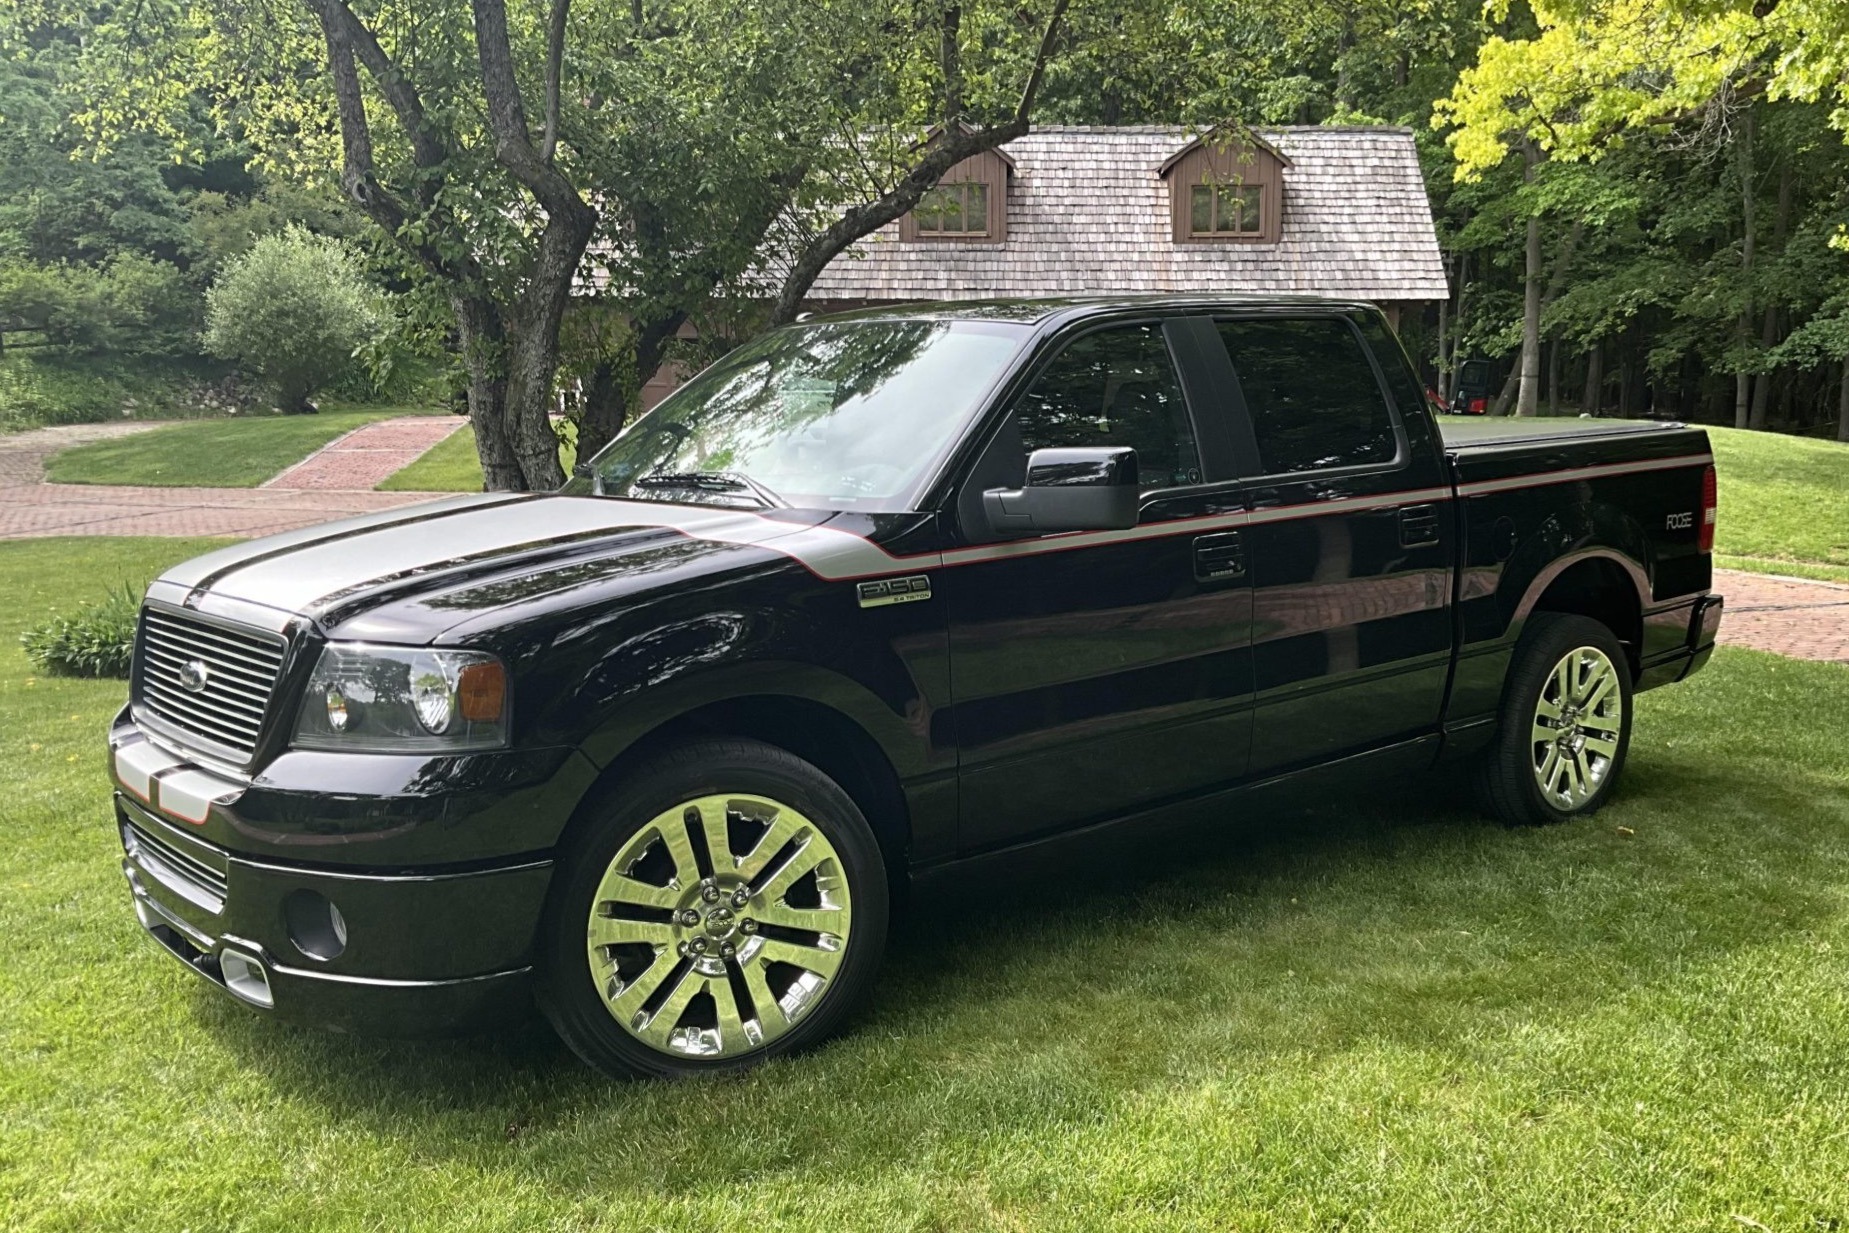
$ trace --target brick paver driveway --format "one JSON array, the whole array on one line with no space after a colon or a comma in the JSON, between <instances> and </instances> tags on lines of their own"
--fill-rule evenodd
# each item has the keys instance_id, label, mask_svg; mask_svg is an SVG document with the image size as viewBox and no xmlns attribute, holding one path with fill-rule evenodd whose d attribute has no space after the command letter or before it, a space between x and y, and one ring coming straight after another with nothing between
<instances>
[{"instance_id":1,"label":"brick paver driveway","mask_svg":"<svg viewBox=\"0 0 1849 1233\"><path fill-rule=\"evenodd\" d=\"M339 438L261 485L270 489L303 489L370 490L455 432L465 421L462 417L445 415L395 418L367 424Z\"/></svg>"},{"instance_id":2,"label":"brick paver driveway","mask_svg":"<svg viewBox=\"0 0 1849 1233\"><path fill-rule=\"evenodd\" d=\"M1787 579L1734 571L1716 571L1715 589L1727 597L1719 640L1795 657L1849 663L1849 585Z\"/></svg>"},{"instance_id":3,"label":"brick paver driveway","mask_svg":"<svg viewBox=\"0 0 1849 1233\"><path fill-rule=\"evenodd\" d=\"M343 516L415 503L437 494L369 491L382 475L367 479L392 451L360 452L354 462L340 461L338 474L348 483L366 482L359 488L179 488L52 484L42 481L47 457L74 445L158 426L145 424L113 424L44 429L0 438L0 538L78 534L177 536L258 536L315 524ZM448 433L459 425L446 417L437 421ZM367 427L384 428L404 421L386 421Z\"/></svg>"}]
</instances>

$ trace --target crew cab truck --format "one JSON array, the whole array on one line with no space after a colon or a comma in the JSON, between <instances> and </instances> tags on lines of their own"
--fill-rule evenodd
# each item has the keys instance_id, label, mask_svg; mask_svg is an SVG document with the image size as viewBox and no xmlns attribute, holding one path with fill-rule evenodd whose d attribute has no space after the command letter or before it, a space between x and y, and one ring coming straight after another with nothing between
<instances>
[{"instance_id":1,"label":"crew cab truck","mask_svg":"<svg viewBox=\"0 0 1849 1233\"><path fill-rule=\"evenodd\" d=\"M1318 300L1136 298L916 306L815 319L771 332L730 353L632 425L556 493L463 495L244 543L170 569L147 590L129 700L108 736L124 868L142 925L192 970L263 1013L369 1032L443 1031L534 999L576 1053L611 1074L676 1074L733 1068L812 1043L835 1030L870 988L896 887L906 878L1104 828L1155 829L1180 813L1232 819L1253 788L1309 782L1334 767L1472 775L1486 807L1511 825L1559 822L1600 808L1622 772L1638 692L1686 678L1710 658L1723 604L1710 590L1716 487L1706 434L1678 425L1546 420L1437 423L1399 345L1373 308Z\"/></svg>"}]
</instances>

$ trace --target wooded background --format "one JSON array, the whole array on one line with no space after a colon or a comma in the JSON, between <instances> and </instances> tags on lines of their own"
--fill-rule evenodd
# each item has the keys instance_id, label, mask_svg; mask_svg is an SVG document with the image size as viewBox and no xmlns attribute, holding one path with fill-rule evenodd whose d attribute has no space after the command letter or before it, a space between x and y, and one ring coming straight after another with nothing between
<instances>
[{"instance_id":1,"label":"wooded background","mask_svg":"<svg viewBox=\"0 0 1849 1233\"><path fill-rule=\"evenodd\" d=\"M502 0L132 0L122 4L26 2L0 11L0 425L251 405L250 379L205 351L207 290L260 239L294 227L346 247L385 299L335 389L354 397L466 399L490 487L544 488L560 480L550 410L567 385L584 449L619 430L663 362L694 364L796 310L814 275L849 243L902 214L954 163L1040 123L1184 123L1204 130L1276 123L1400 123L1416 131L1454 293L1443 307L1401 326L1408 345L1442 391L1463 357L1498 357L1509 378L1498 408L1506 413L1652 415L1849 439L1849 6L1830 0L1578 0L1552 4L1463 0L1036 0L1023 4L818 0L551 0L510 9Z\"/></svg>"}]
</instances>

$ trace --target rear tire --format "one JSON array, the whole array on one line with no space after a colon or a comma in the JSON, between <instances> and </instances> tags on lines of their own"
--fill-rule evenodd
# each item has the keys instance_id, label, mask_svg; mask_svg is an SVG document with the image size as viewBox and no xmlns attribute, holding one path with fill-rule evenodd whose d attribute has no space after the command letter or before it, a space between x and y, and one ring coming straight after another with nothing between
<instances>
[{"instance_id":1,"label":"rear tire","mask_svg":"<svg viewBox=\"0 0 1849 1233\"><path fill-rule=\"evenodd\" d=\"M832 1034L867 997L883 951L889 910L886 870L873 832L851 798L817 768L785 751L755 740L704 739L672 748L627 772L565 845L541 930L536 1000L560 1037L582 1060L614 1077L677 1077L733 1071L812 1046Z\"/></svg>"},{"instance_id":2,"label":"rear tire","mask_svg":"<svg viewBox=\"0 0 1849 1233\"><path fill-rule=\"evenodd\" d=\"M1614 793L1626 759L1633 718L1632 681L1623 645L1608 627L1585 616L1545 612L1532 615L1519 641L1504 688L1496 737L1476 770L1477 795L1488 813L1511 826L1548 825L1595 813Z\"/></svg>"}]
</instances>

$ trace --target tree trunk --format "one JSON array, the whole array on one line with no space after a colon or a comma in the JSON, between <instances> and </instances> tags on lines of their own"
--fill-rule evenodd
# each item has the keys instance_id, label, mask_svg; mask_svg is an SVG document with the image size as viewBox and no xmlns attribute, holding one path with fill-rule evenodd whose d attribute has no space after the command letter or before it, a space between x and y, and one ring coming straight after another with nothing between
<instances>
[{"instance_id":1,"label":"tree trunk","mask_svg":"<svg viewBox=\"0 0 1849 1233\"><path fill-rule=\"evenodd\" d=\"M1736 341L1743 354L1751 328L1752 310L1751 279L1753 268L1755 233L1754 109L1750 101L1744 110L1736 151L1742 201L1742 261L1741 270L1743 297L1740 316L1736 326ZM1734 427L1742 429L1749 427L1751 374L1745 367L1745 357L1742 353L1742 368L1736 375Z\"/></svg>"},{"instance_id":2,"label":"tree trunk","mask_svg":"<svg viewBox=\"0 0 1849 1233\"><path fill-rule=\"evenodd\" d=\"M632 387L628 372L619 371L630 366L615 359L603 359L594 366L584 387L584 403L578 426L577 449L579 460L589 459L618 434L627 422L632 401Z\"/></svg>"},{"instance_id":3,"label":"tree trunk","mask_svg":"<svg viewBox=\"0 0 1849 1233\"><path fill-rule=\"evenodd\" d=\"M1792 186L1789 160L1781 160L1776 211L1772 238L1774 251L1781 249L1788 228L1792 201ZM1774 374L1769 370L1758 374L1755 380L1749 415L1749 427L1763 430L1767 425L1770 389ZM1768 303L1764 308L1760 339L1762 350L1769 352L1777 341L1777 304Z\"/></svg>"},{"instance_id":4,"label":"tree trunk","mask_svg":"<svg viewBox=\"0 0 1849 1233\"><path fill-rule=\"evenodd\" d=\"M1591 343L1588 355L1585 387L1581 400L1581 411L1597 417L1602 411L1603 374L1602 365L1602 343L1595 339Z\"/></svg>"},{"instance_id":5,"label":"tree trunk","mask_svg":"<svg viewBox=\"0 0 1849 1233\"><path fill-rule=\"evenodd\" d=\"M686 319L686 314L677 312L641 325L634 334L632 354L599 363L593 370L579 427L578 456L586 460L617 436L633 413L641 409L641 392L662 366L667 342L674 337Z\"/></svg>"},{"instance_id":6,"label":"tree trunk","mask_svg":"<svg viewBox=\"0 0 1849 1233\"><path fill-rule=\"evenodd\" d=\"M1843 360L1843 371L1840 384L1838 410L1837 441L1849 442L1849 356Z\"/></svg>"},{"instance_id":7,"label":"tree trunk","mask_svg":"<svg viewBox=\"0 0 1849 1233\"><path fill-rule=\"evenodd\" d=\"M1556 337L1549 341L1547 349L1547 403L1549 416L1558 416L1560 404L1560 340Z\"/></svg>"},{"instance_id":8,"label":"tree trunk","mask_svg":"<svg viewBox=\"0 0 1849 1233\"><path fill-rule=\"evenodd\" d=\"M1530 217L1527 222L1525 253L1525 280L1519 382L1515 415L1522 417L1534 417L1538 412L1540 377L1541 256L1540 223L1538 217Z\"/></svg>"},{"instance_id":9,"label":"tree trunk","mask_svg":"<svg viewBox=\"0 0 1849 1233\"><path fill-rule=\"evenodd\" d=\"M508 351L508 371L504 417L507 441L518 463L523 480L515 490L539 492L555 491L565 480L559 457L559 441L550 421L553 382L558 362L558 334L556 322L548 333L542 323L525 322L515 330Z\"/></svg>"},{"instance_id":10,"label":"tree trunk","mask_svg":"<svg viewBox=\"0 0 1849 1233\"><path fill-rule=\"evenodd\" d=\"M1353 110L1355 106L1355 94L1349 60L1356 41L1356 22L1353 8L1349 8L1344 15L1338 35L1336 62L1336 79L1332 93L1336 105L1345 110Z\"/></svg>"},{"instance_id":11,"label":"tree trunk","mask_svg":"<svg viewBox=\"0 0 1849 1233\"><path fill-rule=\"evenodd\" d=\"M1449 397L1448 369L1446 351L1448 327L1448 313L1450 298L1448 293L1438 304L1438 318L1436 340L1436 362L1435 385L1441 401L1448 403Z\"/></svg>"},{"instance_id":12,"label":"tree trunk","mask_svg":"<svg viewBox=\"0 0 1849 1233\"><path fill-rule=\"evenodd\" d=\"M487 491L519 491L525 489L524 476L506 433L506 384L504 376L504 331L499 312L487 300L458 294L452 299L464 363L469 376L467 393L469 413Z\"/></svg>"}]
</instances>

